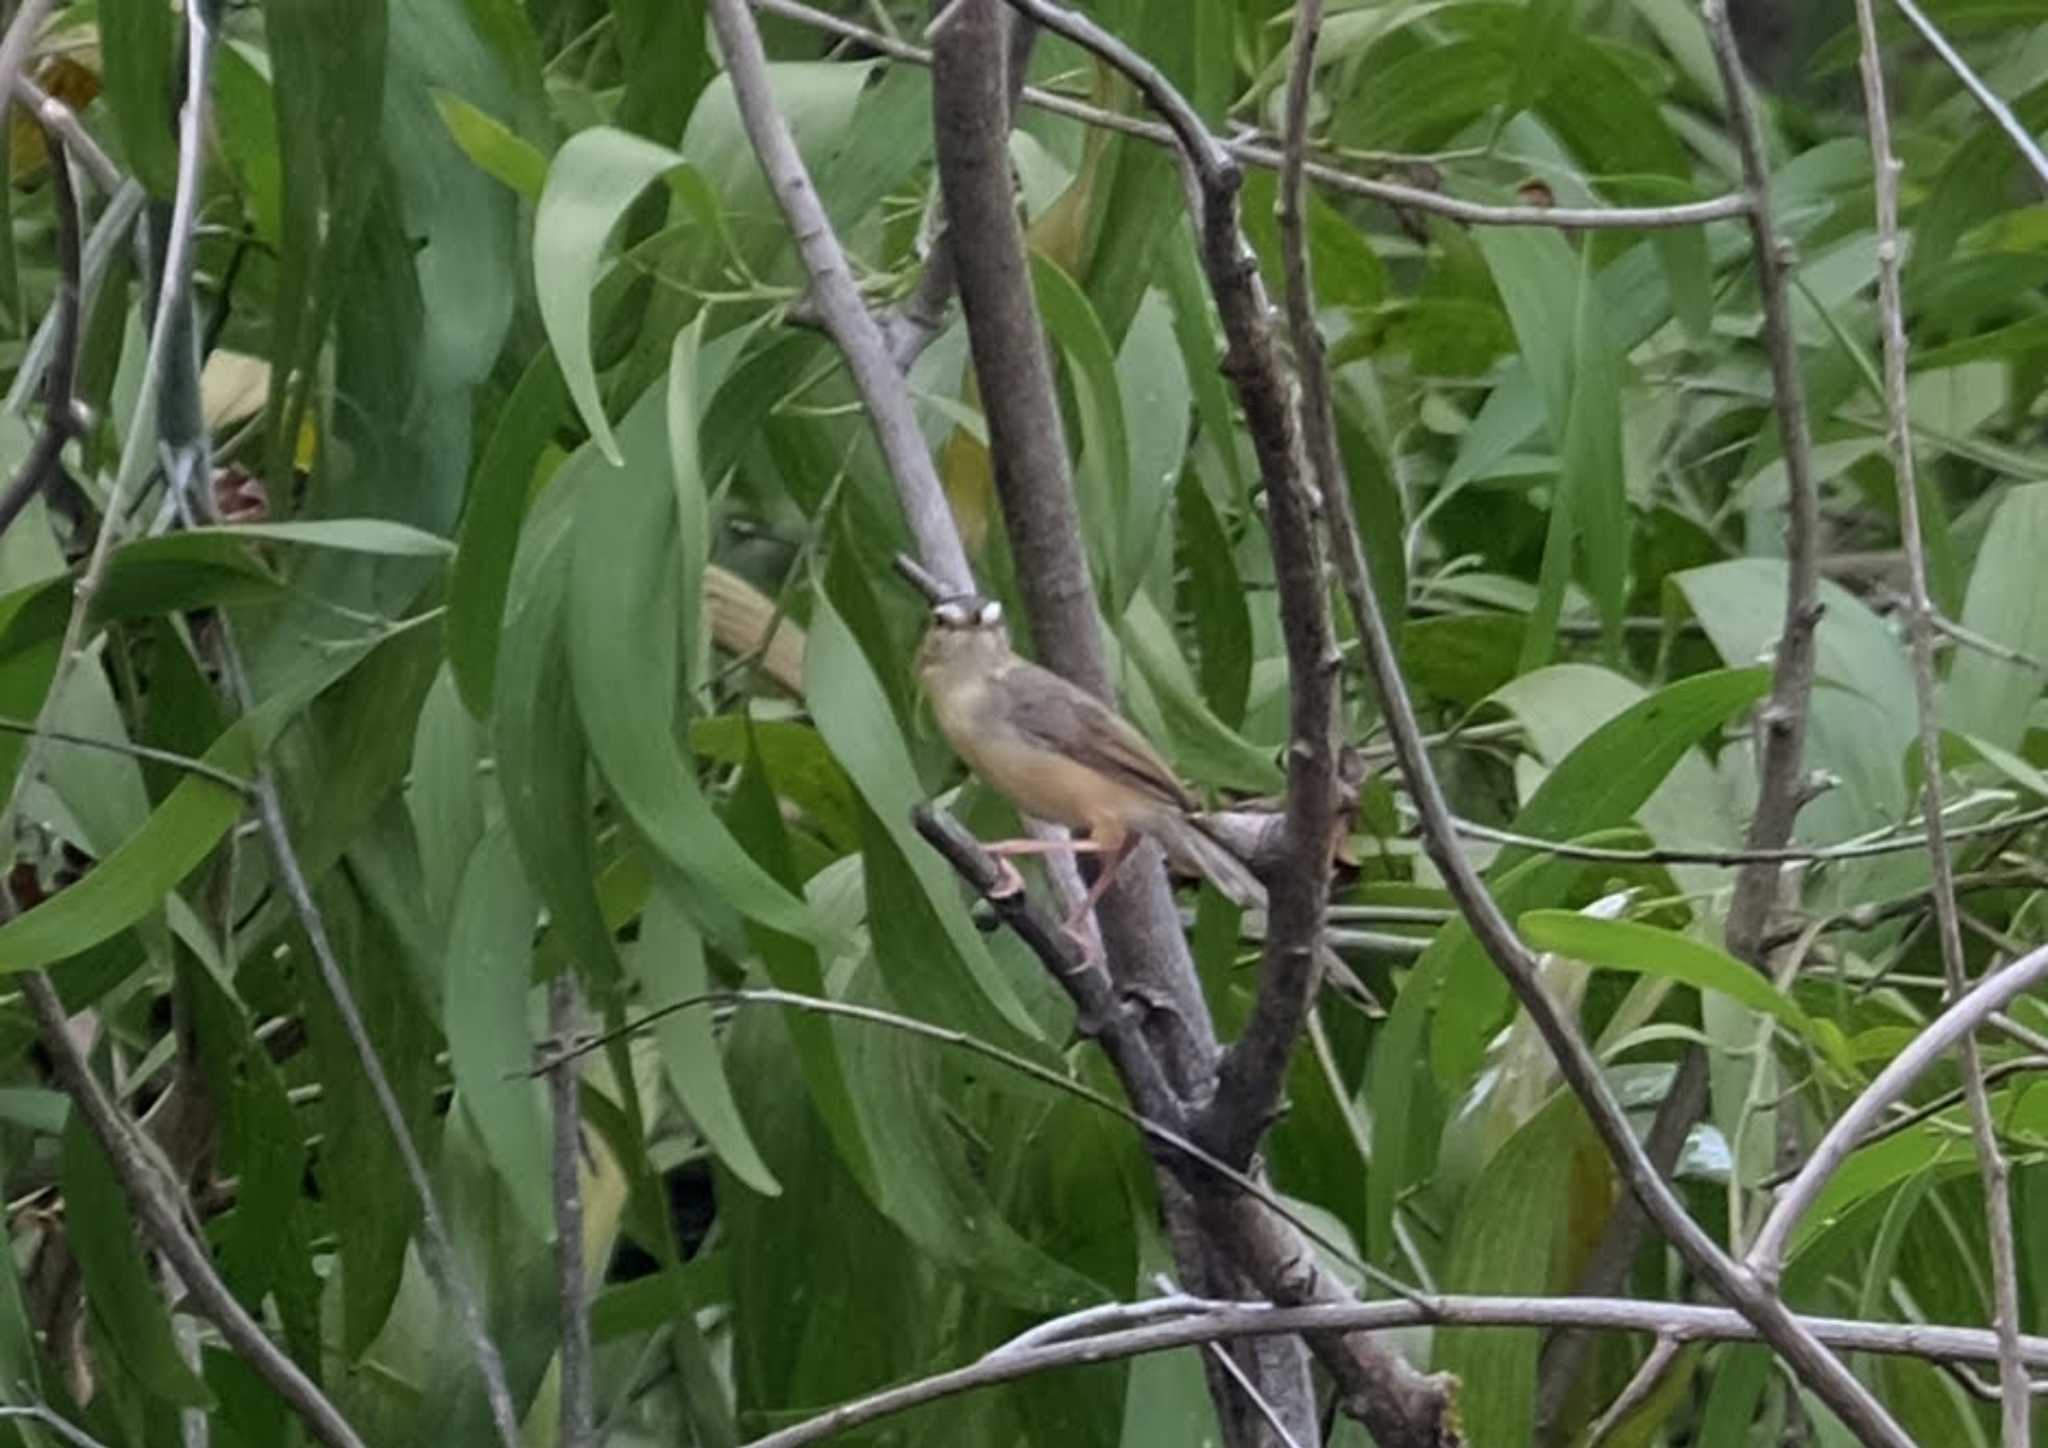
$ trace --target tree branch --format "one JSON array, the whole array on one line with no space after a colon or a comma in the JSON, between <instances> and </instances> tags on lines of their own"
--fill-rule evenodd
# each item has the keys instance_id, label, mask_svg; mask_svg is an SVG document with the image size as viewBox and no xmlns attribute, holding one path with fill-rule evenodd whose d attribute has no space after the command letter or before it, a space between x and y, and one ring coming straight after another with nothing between
<instances>
[{"instance_id":1,"label":"tree branch","mask_svg":"<svg viewBox=\"0 0 2048 1448\"><path fill-rule=\"evenodd\" d=\"M787 122L778 112L768 87L766 55L745 0L709 0L710 16L745 131L795 240L810 282L810 296L824 325L844 357L896 487L922 562L956 595L974 592L974 581L958 532L906 391L879 326L860 295L846 257L801 160Z\"/></svg>"},{"instance_id":2,"label":"tree branch","mask_svg":"<svg viewBox=\"0 0 2048 1448\"><path fill-rule=\"evenodd\" d=\"M1261 466L1289 673L1290 725L1283 862L1270 877L1266 940L1257 995L1242 1036L1225 1055L1217 1094L1203 1125L1213 1146L1230 1159L1248 1159L1278 1111L1289 1062L1317 988L1316 952L1325 915L1338 782L1333 736L1339 655L1332 636L1311 494L1346 487L1339 465L1307 254L1304 164L1309 106L1322 13L1321 0L1298 3L1285 110L1285 163L1281 172L1278 211L1286 278L1287 315L1300 378L1298 427L1314 482L1304 477L1294 415L1266 321L1268 309L1237 222L1237 170L1196 171L1202 190L1205 264L1230 346L1223 366L1238 387Z\"/></svg>"},{"instance_id":3,"label":"tree branch","mask_svg":"<svg viewBox=\"0 0 2048 1448\"><path fill-rule=\"evenodd\" d=\"M1726 1256L1689 1216L1644 1152L1591 1052L1542 987L1535 960L1513 931L1457 845L1447 804L1433 772L1377 599L1345 488L1330 488L1323 501L1338 537L1338 563L1405 775L1423 818L1426 846L1475 932L1534 1020L1629 1185L1689 1261L1745 1315L1829 1405L1869 1442L1909 1448L1910 1440L1855 1377L1791 1317L1774 1293ZM1039 0L1008 0L1043 25L1094 52L1128 75L1175 132L1203 184L1204 198L1229 197L1230 160L1158 70L1081 16ZM1235 261L1246 269L1229 210L1212 204L1202 221L1205 254L1219 270ZM1253 436L1268 451L1287 432L1253 416ZM1217 299L1229 328L1245 286L1237 283ZM1238 327L1264 320L1237 316ZM1249 416L1257 397L1245 396Z\"/></svg>"},{"instance_id":4,"label":"tree branch","mask_svg":"<svg viewBox=\"0 0 2048 1448\"><path fill-rule=\"evenodd\" d=\"M2044 188L2048 188L2048 158L2029 130L1963 59L1946 37L1913 0L1891 0L1894 5L2018 149Z\"/></svg>"},{"instance_id":5,"label":"tree branch","mask_svg":"<svg viewBox=\"0 0 2048 1448\"><path fill-rule=\"evenodd\" d=\"M1566 1326L1654 1335L1672 1342L1758 1340L1757 1327L1732 1309L1621 1299L1430 1296L1417 1301L1356 1303L1335 1307L1280 1308L1263 1305L1200 1303L1175 1320L1032 1346L1002 1345L969 1365L874 1393L750 1442L746 1448L800 1448L939 1399L1050 1371L1241 1337L1298 1332L1378 1332L1414 1325L1514 1328ZM1830 1348L1952 1362L1995 1361L1998 1349L1993 1333L1975 1329L1801 1316L1798 1325ZM2026 1338L2023 1345L2029 1365L2048 1369L2048 1339ZM1131 1306L1139 1319L1164 1307L1142 1302Z\"/></svg>"},{"instance_id":6,"label":"tree branch","mask_svg":"<svg viewBox=\"0 0 2048 1448\"><path fill-rule=\"evenodd\" d=\"M1805 803L1804 746L1814 680L1821 606L1818 599L1819 498L1811 467L1811 440L1796 338L1787 299L1788 256L1771 217L1769 188L1770 168L1754 96L1746 77L1724 0L1702 0L1701 13L1719 73L1740 165L1788 496L1786 541L1787 591L1783 621L1775 647L1772 692L1755 714L1762 741L1757 800L1743 844L1750 857L1738 871L1723 935L1731 952L1760 971L1768 971L1768 937L1781 871L1768 854L1788 847L1799 811ZM1672 1172L1688 1131L1706 1105L1710 1079L1703 1050L1691 1047L1652 1123L1653 1163L1661 1176ZM1644 1222L1634 1203L1624 1198L1578 1286L1592 1295L1611 1292L1622 1282L1640 1241ZM1577 1349L1561 1343L1546 1366L1545 1401L1559 1402L1577 1368Z\"/></svg>"},{"instance_id":7,"label":"tree branch","mask_svg":"<svg viewBox=\"0 0 2048 1448\"><path fill-rule=\"evenodd\" d=\"M1941 739L1934 663L1935 611L1929 594L1907 394L1907 343L1900 282L1901 254L1897 190L1902 165L1894 154L1873 0L1856 0L1860 66L1873 159L1885 403L1908 572L1909 639L1920 740L1927 849L1932 878L1934 911L1948 997L1952 1005L1967 989L1954 863L1944 829ZM1974 1034L1965 1034L1958 1043L1959 1069L1983 1191L1993 1290L1993 1315L2000 1343L2001 1441L2005 1448L2028 1448L2031 1443L2031 1381L2021 1360L2019 1287L2007 1164L1997 1141L1983 1068Z\"/></svg>"},{"instance_id":8,"label":"tree branch","mask_svg":"<svg viewBox=\"0 0 2048 1448\"><path fill-rule=\"evenodd\" d=\"M552 1123L551 1188L554 1213L556 1281L559 1327L559 1448L590 1448L594 1444L592 1350L588 1278L584 1257L584 1218L581 1185L580 1074L575 1059L560 1055L547 1074ZM579 993L573 969L566 966L548 985L550 1032L557 1051L561 1052L578 1027Z\"/></svg>"},{"instance_id":9,"label":"tree branch","mask_svg":"<svg viewBox=\"0 0 2048 1448\"><path fill-rule=\"evenodd\" d=\"M138 1134L90 1069L48 976L38 971L23 975L23 990L60 1081L102 1150L144 1232L177 1272L191 1296L233 1350L298 1416L317 1440L331 1448L365 1448L363 1441L321 1390L271 1339L221 1280L208 1250L189 1231L190 1206L181 1200L171 1175L158 1167Z\"/></svg>"},{"instance_id":10,"label":"tree branch","mask_svg":"<svg viewBox=\"0 0 2048 1448\"><path fill-rule=\"evenodd\" d=\"M1840 1165L1882 1121L1885 1111L1948 1051L2018 997L2048 979L2048 946L2021 957L1978 983L1909 1043L1829 1127L1789 1186L1783 1190L1749 1250L1748 1265L1762 1280L1776 1280L1793 1231Z\"/></svg>"},{"instance_id":11,"label":"tree branch","mask_svg":"<svg viewBox=\"0 0 2048 1448\"><path fill-rule=\"evenodd\" d=\"M1397 207L1437 215L1470 225L1533 225L1577 229L1656 229L1692 226L1743 215L1746 202L1734 194L1674 206L1578 208L1481 204L1411 186L1359 176L1330 165L1308 161L1304 172L1322 187ZM853 40L878 53L909 64L931 65L932 53L794 0L751 0L753 8ZM1022 103L1045 112L1170 148L1177 144L1169 127L1118 113L1035 87L1025 87L1018 95ZM1251 141L1227 138L1219 142L1237 161L1276 172L1283 163L1282 151Z\"/></svg>"}]
</instances>

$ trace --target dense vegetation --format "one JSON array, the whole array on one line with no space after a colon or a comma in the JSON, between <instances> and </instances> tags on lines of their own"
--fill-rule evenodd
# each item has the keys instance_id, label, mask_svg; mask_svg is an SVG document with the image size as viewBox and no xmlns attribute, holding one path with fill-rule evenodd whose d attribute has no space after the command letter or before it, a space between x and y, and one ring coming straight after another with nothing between
<instances>
[{"instance_id":1,"label":"dense vegetation","mask_svg":"<svg viewBox=\"0 0 2048 1448\"><path fill-rule=\"evenodd\" d=\"M2048 437L2048 180L2010 136L2048 123L2048 4L1929 0L1927 14L2012 112L2004 126L1891 4L1879 4L1903 230L1884 236L1854 9L1660 0L1357 0L1324 16L1309 89L1288 100L1302 17L1278 0L1099 0L1088 14L1158 70L1242 163L1241 216L1272 309L1241 313L1189 205L1224 213L1126 76L1065 34L1036 32L1007 150L1053 373L1050 488L1010 447L1030 372L976 379L993 315L941 265L966 163L938 146L930 16L895 0L809 11L786 0L278 0L187 15L156 0L19 0L0 50L0 90L22 77L0 186L0 769L14 859L0 944L0 1146L13 1251L0 1269L0 1402L0 1438L35 1444L509 1443L734 1445L876 1389L967 1364L1048 1316L1171 1293L1285 1297L1218 1214L1235 1202L1321 1266L1313 1301L1356 1292L1400 1330L1314 1343L1312 1393L1293 1342L1239 1358L1300 1442L1530 1444L2007 1443L2040 1346L1920 1339L1840 1356L1905 1439L1869 1427L1771 1330L1655 1313L1729 1298L1699 1255L1642 1224L1551 1025L1574 1026L1712 1244L1740 1259L1815 1146L1966 985L2040 948L2048 813ZM1124 709L1212 807L1338 813L1326 935L1362 983L1290 1019L1282 971L1321 903L1276 875L1270 912L1176 881L1188 948L1110 928L1118 1020L1193 1002L1189 1132L1243 1173L1207 1176L1159 1132L1115 1026L1074 1005L1053 944L1002 928L913 819L934 798L986 840L1018 832L1011 806L961 772L913 685L928 603L890 565L905 551L946 577L902 459L881 449L816 246L765 179L713 22L759 24L769 89L881 336L977 578L1050 664L1076 636L1033 605L1079 598ZM1899 1095L1777 1242L1760 1309L1875 1322L2048 1332L2048 1010L2023 993ZM1189 1348L997 1382L847 1434L848 1443L1278 1444L1210 1350ZM1462 853L1539 962L1543 1009L1461 891L1376 658L1375 602ZM1247 1137L1201 1105L1201 1081L1257 1079L1256 1037L1275 1020L1288 1110ZM1576 1343L1470 1304L1578 1291L1644 1315ZM1285 134L1307 121L1309 297L1290 289ZM1385 1351L1415 1368L1404 1407L1343 1375ZM1333 629L1333 728L1297 661L1317 628ZM1918 527L1902 519L1894 358L1903 358ZM1048 560L1045 527L1078 529L1092 590ZM1934 646L1930 717L1916 698L1914 620ZM1322 382L1287 300L1313 313L1330 375ZM1327 860L1282 829L1296 887ZM1716 61L1732 32L1760 89ZM963 0L949 27L1009 17Z\"/></svg>"}]
</instances>

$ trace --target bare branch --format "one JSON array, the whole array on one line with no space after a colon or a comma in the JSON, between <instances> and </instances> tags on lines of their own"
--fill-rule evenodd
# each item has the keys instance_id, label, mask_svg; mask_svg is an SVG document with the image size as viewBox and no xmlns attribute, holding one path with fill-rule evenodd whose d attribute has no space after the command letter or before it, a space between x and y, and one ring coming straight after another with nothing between
<instances>
[{"instance_id":1,"label":"bare branch","mask_svg":"<svg viewBox=\"0 0 2048 1448\"><path fill-rule=\"evenodd\" d=\"M362 1440L315 1383L269 1337L220 1278L208 1250L187 1228L192 1214L167 1170L160 1169L141 1137L90 1069L48 976L31 971L23 976L23 991L62 1084L107 1159L140 1226L181 1277L189 1293L229 1345L295 1413L317 1440L331 1448L365 1448Z\"/></svg>"},{"instance_id":2,"label":"bare branch","mask_svg":"<svg viewBox=\"0 0 2048 1448\"><path fill-rule=\"evenodd\" d=\"M1750 852L1784 849L1806 797L1801 773L1817 650L1819 499L1811 467L1811 442L1797 342L1787 301L1788 255L1770 215L1769 166L1757 109L1727 17L1726 0L1703 0L1702 13L1722 79L1730 125L1741 162L1778 427L1788 493L1786 556L1788 583L1783 623L1776 643L1772 690L1757 716L1762 745L1757 802L1744 843ZM1750 863L1738 875L1725 932L1732 953L1764 969L1763 940L1776 894L1779 871L1767 862Z\"/></svg>"},{"instance_id":3,"label":"bare branch","mask_svg":"<svg viewBox=\"0 0 2048 1448\"><path fill-rule=\"evenodd\" d=\"M1908 1447L1910 1440L1862 1385L1789 1314L1774 1292L1729 1258L1689 1216L1637 1139L1588 1047L1543 988L1535 959L1518 938L1458 846L1447 803L1431 766L1383 616L1372 588L1369 567L1345 488L1331 488L1323 498L1336 539L1337 562L1404 775L1422 817L1425 844L1470 925L1529 1013L1636 1197L1691 1264L1738 1308L1836 1412L1869 1442ZM1204 154L1198 123L1156 72L1140 63L1128 71L1187 146L1198 170L1216 165L1213 151ZM1093 26L1034 0L1014 0L1042 23L1104 55L1103 38Z\"/></svg>"},{"instance_id":4,"label":"bare branch","mask_svg":"<svg viewBox=\"0 0 2048 1448\"><path fill-rule=\"evenodd\" d=\"M902 380L877 323L859 293L844 252L803 165L786 121L778 112L768 86L766 55L745 0L710 0L710 14L744 128L793 235L811 283L810 298L843 355L898 491L922 561L955 594L972 593L975 584L958 532Z\"/></svg>"},{"instance_id":5,"label":"bare branch","mask_svg":"<svg viewBox=\"0 0 2048 1448\"><path fill-rule=\"evenodd\" d=\"M589 1448L597 1442L593 1425L592 1349L588 1279L583 1253L584 1219L581 1185L581 1134L580 1073L575 1059L560 1056L547 1074L552 1123L551 1182L556 1239L555 1252L559 1337L560 1448ZM578 1028L579 992L573 970L567 967L549 983L550 1032L556 1051L560 1052Z\"/></svg>"},{"instance_id":6,"label":"bare branch","mask_svg":"<svg viewBox=\"0 0 2048 1448\"><path fill-rule=\"evenodd\" d=\"M1794 1229L1846 1157L1881 1123L1885 1112L1947 1051L2018 997L2048 979L2048 946L2023 956L1979 982L1908 1044L1834 1122L1809 1154L1797 1176L1781 1194L1752 1245L1748 1260L1751 1270L1767 1280L1776 1278Z\"/></svg>"},{"instance_id":7,"label":"bare branch","mask_svg":"<svg viewBox=\"0 0 2048 1448\"><path fill-rule=\"evenodd\" d=\"M2048 187L2048 158L2027 128L1975 72L1913 0L1891 0L1895 6L2014 144L2044 187Z\"/></svg>"},{"instance_id":8,"label":"bare branch","mask_svg":"<svg viewBox=\"0 0 2048 1448\"><path fill-rule=\"evenodd\" d=\"M1290 1060L1317 988L1316 949L1327 909L1330 856L1338 783L1333 737L1338 667L1310 495L1348 487L1338 459L1329 388L1309 271L1304 173L1309 108L1322 15L1321 0L1298 3L1285 109L1285 159L1280 178L1278 217L1284 257L1287 317L1300 380L1293 417L1265 321L1266 310L1236 222L1235 175L1202 178L1206 264L1231 346L1224 368L1237 383L1260 458L1289 669L1290 715L1284 856L1270 876L1266 942L1257 996L1243 1035L1224 1057L1217 1096L1204 1124L1226 1156L1248 1158L1277 1112ZM1297 428L1306 448L1311 481L1303 475Z\"/></svg>"},{"instance_id":9,"label":"bare branch","mask_svg":"<svg viewBox=\"0 0 2048 1448\"><path fill-rule=\"evenodd\" d=\"M1932 877L1934 911L1949 1000L1953 1004L1967 989L1954 863L1944 829L1941 741L1934 659L1935 612L1929 593L1907 395L1907 342L1900 282L1901 254L1898 208L1899 161L1893 151L1873 0L1856 0L1861 72L1873 159L1885 403L1908 572L1910 650L1920 739L1927 848ZM1997 1141L1983 1068L1974 1034L1965 1034L1958 1043L1960 1073L1984 1195L1996 1325L1999 1338L2003 1448L2030 1448L2031 1384L2020 1355L2019 1287L2007 1164Z\"/></svg>"},{"instance_id":10,"label":"bare branch","mask_svg":"<svg viewBox=\"0 0 2048 1448\"><path fill-rule=\"evenodd\" d=\"M1923 820L1910 820L1896 830L1889 827L1872 837L1831 845L1766 849L1664 846L1637 849L1597 846L1547 839L1482 824L1453 816L1449 824L1456 835L1542 852L1564 858L1613 863L1656 864L1693 864L1733 867L1754 864L1776 865L1829 862L1915 852L1924 848ZM1949 840L2004 834L2048 821L2048 806L1948 830ZM1952 812L1973 802L1956 801L1945 807ZM1767 932L1763 942L1766 948L1775 937Z\"/></svg>"},{"instance_id":11,"label":"bare branch","mask_svg":"<svg viewBox=\"0 0 2048 1448\"><path fill-rule=\"evenodd\" d=\"M1397 207L1438 215L1470 225L1534 225L1578 229L1655 229L1691 226L1742 215L1746 204L1739 194L1671 206L1582 208L1487 205L1407 185L1359 176L1339 168L1311 161L1305 165L1306 174L1320 186ZM751 0L753 8L845 37L890 58L917 65L931 65L932 53L794 0ZM1023 103L1055 115L1169 147L1176 145L1170 128L1034 87L1025 87L1018 96ZM1255 142L1231 139L1220 142L1230 155L1247 165L1277 171L1283 163L1282 151Z\"/></svg>"},{"instance_id":12,"label":"bare branch","mask_svg":"<svg viewBox=\"0 0 2048 1448\"><path fill-rule=\"evenodd\" d=\"M29 50L36 40L53 7L54 0L23 0L0 40L0 96L11 96L14 92L15 79L22 74Z\"/></svg>"},{"instance_id":13,"label":"bare branch","mask_svg":"<svg viewBox=\"0 0 2048 1448\"><path fill-rule=\"evenodd\" d=\"M880 1391L750 1442L747 1448L800 1448L939 1399L1045 1372L1234 1338L1288 1333L1372 1332L1419 1324L1477 1327L1569 1327L1651 1334L1677 1345L1695 1341L1756 1341L1757 1327L1734 1310L1693 1305L1592 1298L1532 1298L1433 1296L1417 1301L1358 1303L1328 1307L1285 1308L1248 1304L1207 1307L1173 1321L1019 1350L1007 1344L967 1366ZM1801 1316L1798 1327L1831 1348L1952 1362L1988 1362L1997 1358L1995 1335L1982 1330ZM2026 1338L2028 1363L2048 1368L2048 1339Z\"/></svg>"}]
</instances>

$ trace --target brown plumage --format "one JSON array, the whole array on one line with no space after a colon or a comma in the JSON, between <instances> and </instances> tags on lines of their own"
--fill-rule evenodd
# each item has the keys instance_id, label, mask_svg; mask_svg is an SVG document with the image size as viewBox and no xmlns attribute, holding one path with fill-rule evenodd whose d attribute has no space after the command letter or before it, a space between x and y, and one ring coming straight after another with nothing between
<instances>
[{"instance_id":1,"label":"brown plumage","mask_svg":"<svg viewBox=\"0 0 2048 1448\"><path fill-rule=\"evenodd\" d=\"M1152 837L1181 867L1208 877L1239 908L1264 911L1268 892L1247 865L1192 818L1200 804L1142 734L1107 705L1071 682L1015 654L996 601L959 598L938 604L915 665L942 732L965 762L1024 813L1086 833L1087 839L1063 843L1025 839L987 844L1008 874L1000 893L1023 888L1006 856L1066 851L1101 853L1107 857L1094 885L1064 926L1071 936L1102 895L1140 837ZM1372 1014L1381 1013L1373 995L1326 945L1316 951L1325 973Z\"/></svg>"},{"instance_id":2,"label":"brown plumage","mask_svg":"<svg viewBox=\"0 0 2048 1448\"><path fill-rule=\"evenodd\" d=\"M1109 707L1071 682L1014 654L998 603L987 600L954 600L938 605L916 665L942 732L968 765L1025 813L1087 833L1071 847L1109 857L1087 899L1068 923L1070 931L1101 896L1140 836L1155 838L1177 862L1207 875L1239 906L1263 907L1266 893L1247 867L1190 819L1199 803L1141 733ZM989 846L997 856L1047 852L1068 847L1023 839Z\"/></svg>"}]
</instances>

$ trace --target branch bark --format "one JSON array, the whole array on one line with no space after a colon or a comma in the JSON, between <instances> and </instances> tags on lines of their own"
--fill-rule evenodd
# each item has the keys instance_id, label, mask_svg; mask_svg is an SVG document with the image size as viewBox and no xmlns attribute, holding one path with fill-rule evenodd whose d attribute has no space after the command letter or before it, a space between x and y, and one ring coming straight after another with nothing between
<instances>
[{"instance_id":1,"label":"branch bark","mask_svg":"<svg viewBox=\"0 0 2048 1448\"><path fill-rule=\"evenodd\" d=\"M939 1399L1049 1371L1246 1336L1301 1332L1370 1332L1420 1324L1479 1327L1575 1327L1653 1335L1673 1343L1757 1340L1757 1327L1732 1309L1617 1299L1435 1296L1415 1301L1355 1303L1340 1307L1281 1308L1244 1304L1199 1303L1175 1319L1039 1345L1006 1344L968 1365L870 1395L752 1441L747 1448L799 1448ZM1832 1349L1922 1358L1942 1363L1989 1362L1999 1352L1993 1333L1975 1329L1800 1316L1799 1326ZM2028 1365L2048 1369L2048 1338L2023 1339ZM1160 1311L1159 1303L1132 1304L1135 1321Z\"/></svg>"},{"instance_id":2,"label":"branch bark","mask_svg":"<svg viewBox=\"0 0 2048 1448\"><path fill-rule=\"evenodd\" d=\"M1738 870L1724 933L1730 952L1762 972L1769 969L1767 940L1779 891L1780 866L1762 855L1786 848L1805 801L1804 747L1816 667L1819 603L1819 498L1811 467L1811 438L1796 339L1787 298L1788 257L1770 213L1770 166L1756 104L1723 0L1702 0L1702 17L1717 65L1739 161L1758 284L1788 496L1786 541L1787 591L1783 621L1776 644L1771 694L1755 715L1762 744L1757 801L1743 844L1749 858ZM1689 1130L1708 1102L1709 1076L1704 1051L1689 1047L1651 1126L1652 1163L1661 1177L1670 1175ZM1579 1283L1580 1290L1599 1296L1618 1288L1641 1241L1645 1222L1635 1201L1622 1199ZM1543 1403L1554 1409L1575 1379L1584 1344L1554 1343L1544 1365Z\"/></svg>"},{"instance_id":3,"label":"branch bark","mask_svg":"<svg viewBox=\"0 0 2048 1448\"><path fill-rule=\"evenodd\" d=\"M1575 229L1657 229L1693 226L1742 215L1747 203L1735 194L1664 207L1607 207L1585 208L1489 205L1410 186L1357 175L1331 165L1309 161L1304 170L1319 186L1404 209L1438 215L1469 225L1533 225ZM853 40L877 53L911 64L931 65L932 53L795 0L751 0L754 9ZM1041 111L1171 148L1177 145L1171 128L1032 86L1019 92L1020 101ZM1277 171L1284 161L1281 150L1250 140L1222 139L1226 151L1246 165Z\"/></svg>"},{"instance_id":4,"label":"branch bark","mask_svg":"<svg viewBox=\"0 0 2048 1448\"><path fill-rule=\"evenodd\" d=\"M1954 864L1945 831L1939 713L1934 667L1935 611L1929 592L1907 393L1907 342L1900 282L1901 254L1898 190L1901 165L1893 150L1873 0L1857 0L1861 73L1873 159L1885 405L1899 501L1902 543L1908 564L1909 638L1919 731L1933 903L1948 998L1952 1004L1967 988ZM2007 1162L1998 1145L1981 1058L1974 1034L1964 1034L1958 1043L1960 1073L1983 1192L1993 1291L1993 1316L2000 1343L2001 1441L2005 1448L2031 1448L2032 1384L2021 1357L2019 1285Z\"/></svg>"},{"instance_id":5,"label":"branch bark","mask_svg":"<svg viewBox=\"0 0 2048 1448\"><path fill-rule=\"evenodd\" d=\"M192 1298L230 1346L294 1412L318 1441L332 1448L366 1448L362 1440L317 1385L269 1337L220 1278L209 1252L187 1228L192 1215L168 1172L159 1169L141 1138L93 1073L73 1035L63 1007L49 978L39 971L23 975L23 990L63 1087L85 1121L119 1182L139 1225L180 1276Z\"/></svg>"},{"instance_id":6,"label":"branch bark","mask_svg":"<svg viewBox=\"0 0 2048 1448\"><path fill-rule=\"evenodd\" d=\"M1534 1020L1627 1182L1694 1268L1741 1310L1831 1408L1868 1442L1910 1448L1910 1439L1861 1383L1793 1319L1775 1293L1727 1256L1691 1218L1648 1159L1590 1050L1542 987L1536 961L1514 932L1457 846L1448 808L1423 746L1420 729L1376 598L1346 487L1332 487L1322 499L1338 535L1338 563L1409 786L1422 815L1426 846L1478 937ZM1159 70L1083 17L1043 0L1007 0L1042 25L1095 53L1129 77L1172 128L1199 182L1206 213L1201 219L1202 250L1239 369L1265 369L1266 377L1234 373L1267 478L1288 466L1293 433L1266 342L1263 356L1259 346L1265 316L1252 310L1256 272L1235 225L1235 164Z\"/></svg>"},{"instance_id":7,"label":"branch bark","mask_svg":"<svg viewBox=\"0 0 2048 1448\"><path fill-rule=\"evenodd\" d=\"M1320 0L1304 0L1297 8L1278 213L1285 257L1287 312L1300 375L1298 424L1267 320L1270 310L1252 254L1238 224L1238 166L1194 164L1204 211L1200 224L1204 262L1228 343L1223 368L1236 386L1260 464L1289 673L1290 733L1285 811L1285 860L1269 879L1267 934L1257 995L1242 1036L1225 1055L1217 1095L1201 1127L1214 1148L1229 1159L1248 1159L1277 1113L1291 1054L1303 1030L1318 983L1317 951L1328 903L1329 866L1339 784L1333 735L1339 654L1330 625L1315 494L1342 486L1308 268L1304 168L1309 102L1322 9ZM1311 473L1305 474L1300 439L1306 442Z\"/></svg>"}]
</instances>

